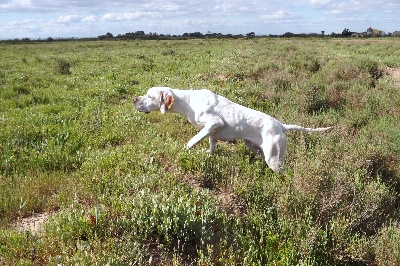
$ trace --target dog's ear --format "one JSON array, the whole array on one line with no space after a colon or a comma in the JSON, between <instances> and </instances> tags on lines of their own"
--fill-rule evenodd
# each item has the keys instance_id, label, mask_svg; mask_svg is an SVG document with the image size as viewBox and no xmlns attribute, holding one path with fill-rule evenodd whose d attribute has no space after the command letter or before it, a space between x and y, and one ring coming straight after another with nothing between
<instances>
[{"instance_id":1,"label":"dog's ear","mask_svg":"<svg viewBox=\"0 0 400 266\"><path fill-rule=\"evenodd\" d=\"M167 110L171 108L175 100L173 96L170 94L171 95L167 95L166 100L165 99L164 104L167 109Z\"/></svg>"},{"instance_id":2,"label":"dog's ear","mask_svg":"<svg viewBox=\"0 0 400 266\"><path fill-rule=\"evenodd\" d=\"M160 91L159 93L160 101L160 112L163 114L170 109L173 104L175 99L174 99L173 95L169 92L165 91L165 92Z\"/></svg>"}]
</instances>

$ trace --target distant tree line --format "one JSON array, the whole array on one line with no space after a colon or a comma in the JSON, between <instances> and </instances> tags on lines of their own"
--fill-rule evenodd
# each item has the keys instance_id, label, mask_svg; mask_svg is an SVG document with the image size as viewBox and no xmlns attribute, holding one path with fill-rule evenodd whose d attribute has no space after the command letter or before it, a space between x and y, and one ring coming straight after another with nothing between
<instances>
[{"instance_id":1,"label":"distant tree line","mask_svg":"<svg viewBox=\"0 0 400 266\"><path fill-rule=\"evenodd\" d=\"M104 35L99 35L97 39L175 39L179 38L183 39L192 38L233 38L252 37L256 36L254 32L250 32L245 35L239 34L238 35L230 34L215 33L209 32L205 34L201 33L202 32L185 33L181 35L159 34L152 32L146 34L144 31L138 31L134 32L130 32L123 34L119 34L115 36L111 33L107 33Z\"/></svg>"},{"instance_id":2,"label":"distant tree line","mask_svg":"<svg viewBox=\"0 0 400 266\"><path fill-rule=\"evenodd\" d=\"M227 38L260 37L282 37L286 38L295 37L301 37L305 38L312 37L331 37L335 38L356 37L376 37L391 36L391 33L382 35L370 34L366 32L359 33L350 31L349 29L345 28L341 33L337 33L333 32L330 34L325 34L325 31L321 31L321 33L301 33L297 34L295 33L287 32L281 35L256 35L255 32L250 32L244 35L242 34L229 34L215 33L209 32L205 34L199 32L185 33L181 35L159 34L152 32L146 34L144 31L128 32L130 33L120 34L116 36L110 33L103 35L98 36L99 39L176 39L199 38Z\"/></svg>"},{"instance_id":3,"label":"distant tree line","mask_svg":"<svg viewBox=\"0 0 400 266\"><path fill-rule=\"evenodd\" d=\"M281 35L275 35L271 34L267 35L256 35L255 32L250 32L244 35L242 34L227 34L207 32L206 35L200 32L184 33L181 35L159 34L155 32L146 33L143 31L130 32L123 34L119 34L116 36L109 32L103 35L100 35L96 38L54 38L50 37L46 39L37 39L32 41L41 41L50 42L60 40L64 41L73 40L93 40L98 39L104 40L109 40L141 39L180 39L203 38L261 38L263 37L280 38L278 37L289 38L295 37L300 38L310 38L315 37L319 38L324 37L338 38L357 37L384 37L399 36L399 34L394 34L390 33L381 35L368 32L370 28L365 32L359 33L350 31L350 30L346 28L340 33L333 32L330 34L325 34L325 30L320 33L295 33L287 32ZM28 42L32 40L28 38L23 38L21 39L5 40L5 42Z\"/></svg>"}]
</instances>

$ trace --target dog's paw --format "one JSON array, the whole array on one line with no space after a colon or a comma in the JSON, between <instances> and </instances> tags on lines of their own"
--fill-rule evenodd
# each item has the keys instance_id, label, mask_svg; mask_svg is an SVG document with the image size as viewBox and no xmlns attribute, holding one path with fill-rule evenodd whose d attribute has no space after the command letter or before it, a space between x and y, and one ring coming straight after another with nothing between
<instances>
[{"instance_id":1,"label":"dog's paw","mask_svg":"<svg viewBox=\"0 0 400 266\"><path fill-rule=\"evenodd\" d=\"M189 141L186 146L186 149L189 149L193 147L193 146L197 143L193 141Z\"/></svg>"},{"instance_id":2,"label":"dog's paw","mask_svg":"<svg viewBox=\"0 0 400 266\"><path fill-rule=\"evenodd\" d=\"M185 149L188 150L193 146L189 145L189 143L185 145Z\"/></svg>"}]
</instances>

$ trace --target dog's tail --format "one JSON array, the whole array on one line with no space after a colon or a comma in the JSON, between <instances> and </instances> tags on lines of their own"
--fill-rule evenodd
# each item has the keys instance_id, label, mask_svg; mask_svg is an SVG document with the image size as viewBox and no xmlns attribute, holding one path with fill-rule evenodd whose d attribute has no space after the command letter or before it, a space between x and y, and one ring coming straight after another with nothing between
<instances>
[{"instance_id":1,"label":"dog's tail","mask_svg":"<svg viewBox=\"0 0 400 266\"><path fill-rule=\"evenodd\" d=\"M285 131L292 130L296 131L313 132L322 132L330 130L335 127L332 126L330 127L316 128L309 128L303 127L296 125L289 125L283 124Z\"/></svg>"}]
</instances>

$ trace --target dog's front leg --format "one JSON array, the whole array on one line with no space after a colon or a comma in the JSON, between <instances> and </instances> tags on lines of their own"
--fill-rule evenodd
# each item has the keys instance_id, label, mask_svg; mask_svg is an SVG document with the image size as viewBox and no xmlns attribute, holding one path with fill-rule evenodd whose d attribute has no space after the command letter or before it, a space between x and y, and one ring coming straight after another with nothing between
<instances>
[{"instance_id":1,"label":"dog's front leg","mask_svg":"<svg viewBox=\"0 0 400 266\"><path fill-rule=\"evenodd\" d=\"M224 126L224 122L219 117L215 117L212 122L207 123L203 129L198 132L186 145L186 149L190 149L191 148L201 141L207 137L208 137L217 130L223 126ZM215 142L214 140L214 144L211 140L210 145L210 151L212 152Z\"/></svg>"}]
</instances>

